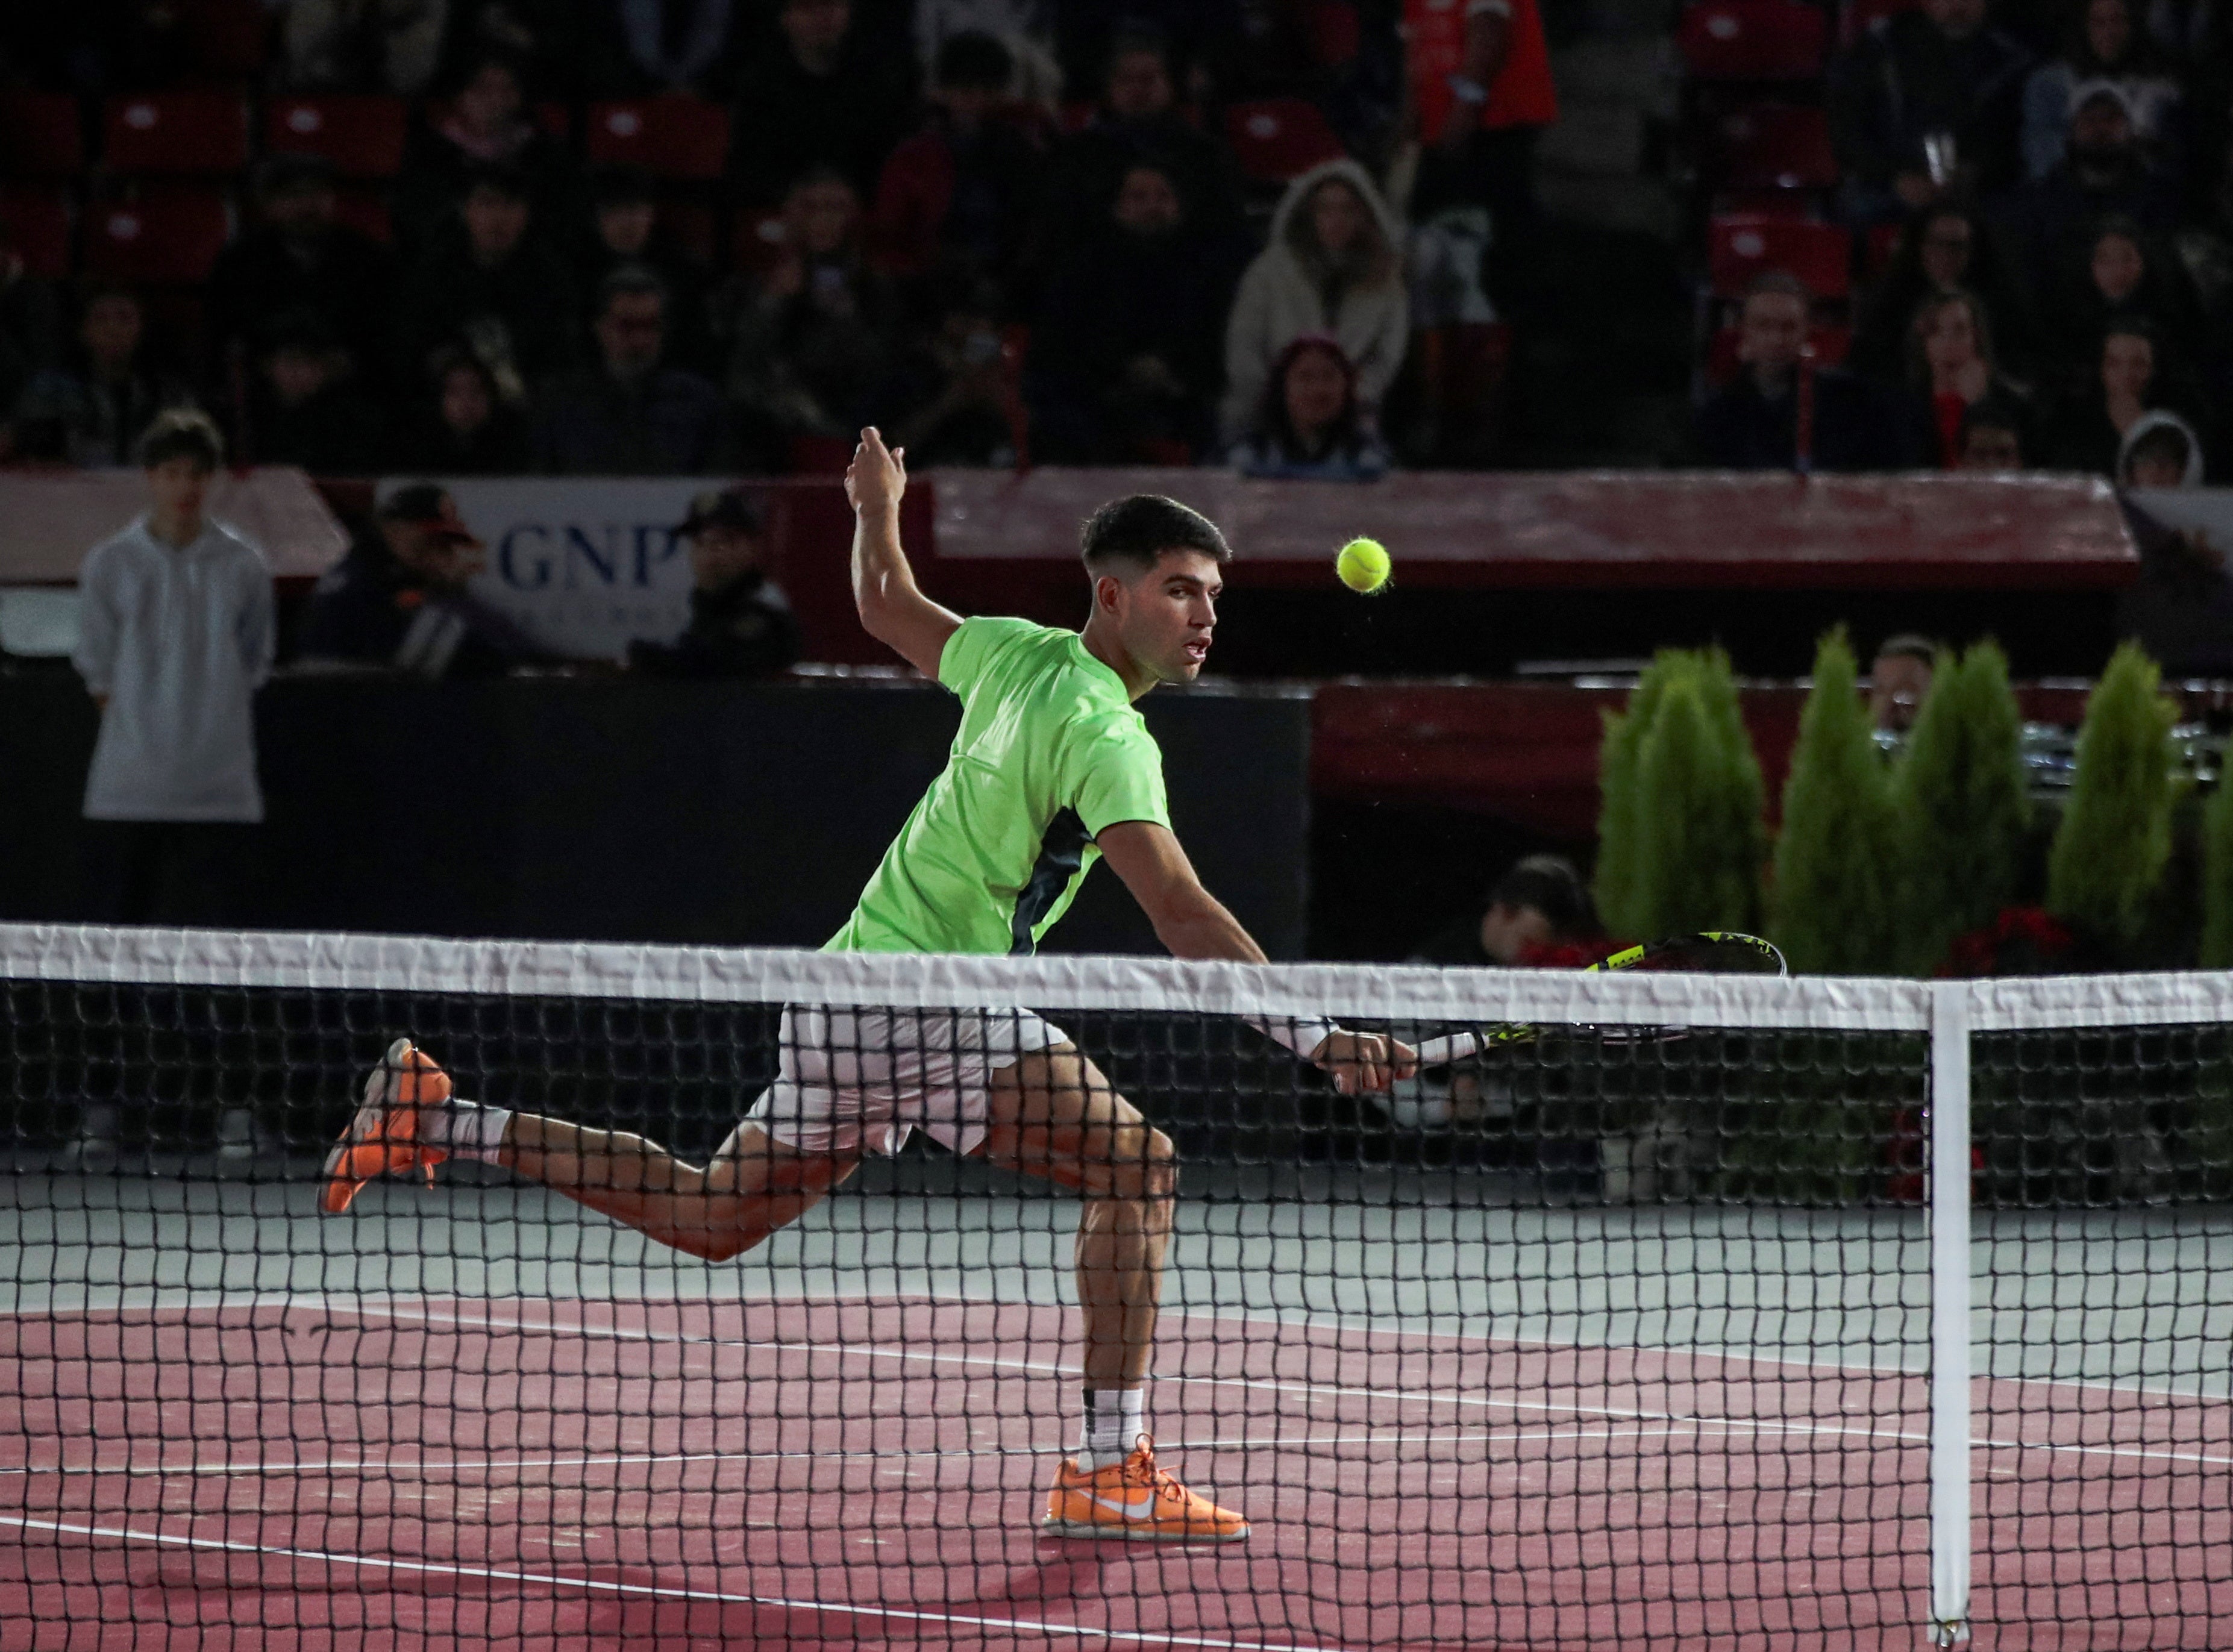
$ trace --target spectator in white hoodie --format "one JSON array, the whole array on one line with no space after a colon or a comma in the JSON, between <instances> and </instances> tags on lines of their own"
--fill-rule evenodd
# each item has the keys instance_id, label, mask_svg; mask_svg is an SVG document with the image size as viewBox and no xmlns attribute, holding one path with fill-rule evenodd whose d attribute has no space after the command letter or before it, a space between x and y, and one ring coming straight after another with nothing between
<instances>
[{"instance_id":1,"label":"spectator in white hoodie","mask_svg":"<svg viewBox=\"0 0 2233 1652\"><path fill-rule=\"evenodd\" d=\"M207 487L224 452L218 432L206 415L192 409L166 412L152 423L139 446L152 500L148 512L89 552L80 572L81 639L73 660L102 713L83 802L90 850L87 896L107 922L219 925L235 920L237 881L244 866L248 827L264 818L252 725L252 699L271 668L275 640L271 574L260 551L232 530L203 515Z\"/></svg>"},{"instance_id":2,"label":"spectator in white hoodie","mask_svg":"<svg viewBox=\"0 0 2233 1652\"><path fill-rule=\"evenodd\" d=\"M1227 385L1221 423L1228 442L1246 437L1262 402L1273 365L1298 337L1318 335L1335 339L1356 372L1357 393L1369 420L1374 417L1403 361L1409 334L1409 305L1402 265L1403 229L1363 166L1342 158L1322 164L1292 179L1273 215L1266 249L1247 268L1229 318L1226 335Z\"/></svg>"}]
</instances>

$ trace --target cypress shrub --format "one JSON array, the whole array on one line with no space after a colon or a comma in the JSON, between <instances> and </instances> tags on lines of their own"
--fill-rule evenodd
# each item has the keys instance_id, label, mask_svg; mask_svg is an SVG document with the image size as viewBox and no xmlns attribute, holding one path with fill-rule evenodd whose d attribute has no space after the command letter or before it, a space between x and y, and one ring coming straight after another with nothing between
<instances>
[{"instance_id":1,"label":"cypress shrub","mask_svg":"<svg viewBox=\"0 0 2233 1652\"><path fill-rule=\"evenodd\" d=\"M1897 891L1900 846L1891 775L1876 745L1868 711L1859 693L1857 661L1842 627L1820 640L1785 791L1781 830L1775 845L1772 934L1795 971L1829 973L1881 972L1898 963Z\"/></svg>"},{"instance_id":2,"label":"cypress shrub","mask_svg":"<svg viewBox=\"0 0 2233 1652\"><path fill-rule=\"evenodd\" d=\"M1663 649L1643 674L1622 712L1605 712L1599 763L1601 802L1593 893L1600 918L1614 935L1640 934L1635 897L1637 857L1638 849L1637 764L1640 750L1669 680L1689 666L1691 656Z\"/></svg>"},{"instance_id":3,"label":"cypress shrub","mask_svg":"<svg viewBox=\"0 0 2233 1652\"><path fill-rule=\"evenodd\" d=\"M2170 858L2171 813L2177 793L2170 739L2175 708L2159 694L2159 669L2133 644L2120 645L2090 696L2078 739L2074 785L2050 853L2047 905L2055 915L2112 946L2136 941L2146 920L2148 902Z\"/></svg>"},{"instance_id":4,"label":"cypress shrub","mask_svg":"<svg viewBox=\"0 0 2233 1652\"><path fill-rule=\"evenodd\" d=\"M2006 657L1989 640L1974 646L1961 659L1942 653L1892 787L1902 848L1898 883L1902 969L1926 974L1938 965L1954 936L1989 925L2015 897L2021 882L2029 812L2021 748L2021 716L2008 680Z\"/></svg>"},{"instance_id":5,"label":"cypress shrub","mask_svg":"<svg viewBox=\"0 0 2233 1652\"><path fill-rule=\"evenodd\" d=\"M2202 929L2198 961L2201 967L2215 969L2233 968L2233 774L2221 769L2217 785L2203 810L2201 820L2202 879Z\"/></svg>"},{"instance_id":6,"label":"cypress shrub","mask_svg":"<svg viewBox=\"0 0 2233 1652\"><path fill-rule=\"evenodd\" d=\"M1735 693L1724 660L1696 658L1665 684L1637 755L1635 789L1637 835L1629 932L1644 939L1699 928L1753 928L1758 924L1764 843L1761 773L1740 717L1730 716Z\"/></svg>"}]
</instances>

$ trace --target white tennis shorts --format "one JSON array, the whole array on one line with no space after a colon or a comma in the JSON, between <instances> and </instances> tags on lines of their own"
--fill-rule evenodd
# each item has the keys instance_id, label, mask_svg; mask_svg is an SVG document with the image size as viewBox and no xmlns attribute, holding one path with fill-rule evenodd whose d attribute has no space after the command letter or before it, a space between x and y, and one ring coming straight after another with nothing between
<instances>
[{"instance_id":1,"label":"white tennis shorts","mask_svg":"<svg viewBox=\"0 0 2233 1652\"><path fill-rule=\"evenodd\" d=\"M801 1152L889 1154L898 1150L912 1128L920 1128L958 1154L973 1153L986 1136L989 1079L1019 1057L1068 1042L1066 1034L1028 1011L947 1009L899 1011L793 1005L784 1010L780 1024L781 1058L778 1078L745 1116L778 1141Z\"/></svg>"}]
</instances>

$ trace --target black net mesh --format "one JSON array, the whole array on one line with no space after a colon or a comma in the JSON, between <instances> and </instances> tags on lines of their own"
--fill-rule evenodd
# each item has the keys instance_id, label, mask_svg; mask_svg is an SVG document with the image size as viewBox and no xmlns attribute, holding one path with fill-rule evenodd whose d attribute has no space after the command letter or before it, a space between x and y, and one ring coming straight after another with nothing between
<instances>
[{"instance_id":1,"label":"black net mesh","mask_svg":"<svg viewBox=\"0 0 2233 1652\"><path fill-rule=\"evenodd\" d=\"M1143 1406L1159 1481L1122 1453L1073 1499L1090 1330L1116 1274L1080 1270L1080 1226L1136 1234L1152 1184L1100 1180L1151 1154L1107 1148L1081 1171L1051 1148L993 1144L1024 1172L911 1137L740 1254L707 1258L648 1236L612 1190L671 1154L696 1174L786 1064L783 1006L453 993L10 982L0 1091L13 1162L0 1196L0 1641L10 1646L1039 1645L1672 1647L1913 1645L1930 1614L1927 1042L1921 1033L1559 1026L1375 1097L1350 1097L1251 1028L1223 1015L1045 1011L1167 1141L1177 1172ZM2209 1644L2229 1590L2225 1128L2233 1051L2213 1030L1976 1039L1977 1613L2015 1645ZM651 1141L616 1172L469 1161L372 1180L342 1214L322 1208L326 1156L397 1036L412 1037L474 1102ZM1030 1042L1028 1017L895 1010L876 1049L829 1033L788 1064L917 1051L925 1036ZM1144 1541L1078 1531L1141 1498L1187 1528ZM1169 1486L1247 1519L1247 1537L1204 1530ZM693 1221L757 1240L749 1213L703 1207Z\"/></svg>"}]
</instances>

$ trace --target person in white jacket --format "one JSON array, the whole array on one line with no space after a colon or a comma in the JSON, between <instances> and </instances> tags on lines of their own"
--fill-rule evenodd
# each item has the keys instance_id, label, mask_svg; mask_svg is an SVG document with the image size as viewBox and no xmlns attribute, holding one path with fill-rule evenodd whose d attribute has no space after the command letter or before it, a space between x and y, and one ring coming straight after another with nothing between
<instances>
[{"instance_id":1,"label":"person in white jacket","mask_svg":"<svg viewBox=\"0 0 2233 1652\"><path fill-rule=\"evenodd\" d=\"M1363 166L1344 157L1312 168L1292 180L1273 216L1267 245L1243 275L1227 326L1226 343L1227 386L1221 419L1228 442L1245 437L1261 402L1273 365L1296 338L1317 334L1336 339L1356 371L1358 396L1369 417L1376 413L1402 362L1409 336L1409 306L1402 265L1403 231L1396 217Z\"/></svg>"}]
</instances>

